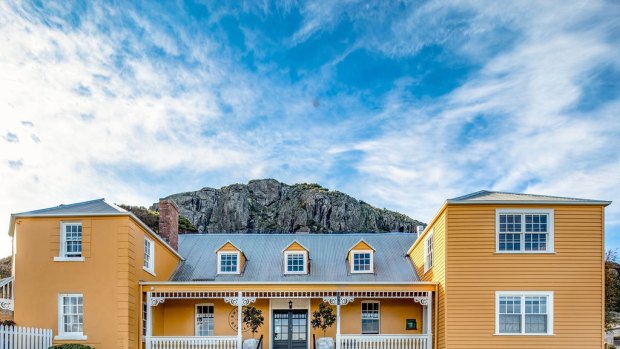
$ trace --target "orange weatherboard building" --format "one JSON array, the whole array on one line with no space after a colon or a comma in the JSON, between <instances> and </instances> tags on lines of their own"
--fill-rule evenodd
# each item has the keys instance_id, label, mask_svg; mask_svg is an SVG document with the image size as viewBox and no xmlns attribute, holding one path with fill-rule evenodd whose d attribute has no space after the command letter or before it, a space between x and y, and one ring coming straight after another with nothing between
<instances>
[{"instance_id":1,"label":"orange weatherboard building","mask_svg":"<svg viewBox=\"0 0 620 349\"><path fill-rule=\"evenodd\" d=\"M1 281L0 304L19 326L52 329L54 344L79 343L99 348L270 349L307 349L316 348L357 349L472 349L603 348L604 334L604 211L608 201L482 191L446 201L429 225L417 234L399 233L323 234L178 234L178 209L173 201L161 200L159 235L151 230L133 214L102 199L11 215L10 234L13 239L13 276ZM311 321L321 302L330 306L337 320L324 331L312 328ZM262 312L265 321L253 334L241 316L250 306Z\"/></svg>"}]
</instances>

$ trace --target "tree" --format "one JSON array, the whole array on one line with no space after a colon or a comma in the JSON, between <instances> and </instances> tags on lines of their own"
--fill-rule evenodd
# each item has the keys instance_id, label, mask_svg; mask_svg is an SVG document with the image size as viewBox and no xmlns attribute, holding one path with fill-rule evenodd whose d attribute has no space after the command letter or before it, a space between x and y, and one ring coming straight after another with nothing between
<instances>
[{"instance_id":1,"label":"tree","mask_svg":"<svg viewBox=\"0 0 620 349\"><path fill-rule=\"evenodd\" d=\"M619 276L620 264L617 263L617 250L607 250L605 258L605 325L606 329L609 329L619 321L618 316L620 308L620 280Z\"/></svg>"},{"instance_id":2,"label":"tree","mask_svg":"<svg viewBox=\"0 0 620 349\"><path fill-rule=\"evenodd\" d=\"M247 306L243 311L243 321L251 330L253 339L258 329L262 326L264 322L264 318L262 315L262 311L253 306Z\"/></svg>"},{"instance_id":3,"label":"tree","mask_svg":"<svg viewBox=\"0 0 620 349\"><path fill-rule=\"evenodd\" d=\"M320 328L323 332L324 337L326 334L326 329L332 326L336 321L336 315L333 314L333 310L326 302L321 302L319 305L319 310L313 312L312 316L311 325L314 329Z\"/></svg>"}]
</instances>

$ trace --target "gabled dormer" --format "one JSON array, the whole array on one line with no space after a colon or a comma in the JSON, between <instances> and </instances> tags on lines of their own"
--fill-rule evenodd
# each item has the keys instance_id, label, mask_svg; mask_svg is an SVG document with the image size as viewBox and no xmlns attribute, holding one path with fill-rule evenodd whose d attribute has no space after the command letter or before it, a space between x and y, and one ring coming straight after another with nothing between
<instances>
[{"instance_id":1,"label":"gabled dormer","mask_svg":"<svg viewBox=\"0 0 620 349\"><path fill-rule=\"evenodd\" d=\"M284 275L290 275L309 274L310 265L309 262L309 250L297 241L295 240L285 248L282 251L283 269Z\"/></svg>"},{"instance_id":2,"label":"gabled dormer","mask_svg":"<svg viewBox=\"0 0 620 349\"><path fill-rule=\"evenodd\" d=\"M216 272L220 275L233 274L240 274L244 270L245 264L247 260L242 250L241 250L228 240L228 241L221 246L216 250L217 256L217 268Z\"/></svg>"},{"instance_id":3,"label":"gabled dormer","mask_svg":"<svg viewBox=\"0 0 620 349\"><path fill-rule=\"evenodd\" d=\"M350 273L354 274L369 273L374 273L374 255L376 251L372 246L362 239L349 249L347 257L348 264Z\"/></svg>"}]
</instances>

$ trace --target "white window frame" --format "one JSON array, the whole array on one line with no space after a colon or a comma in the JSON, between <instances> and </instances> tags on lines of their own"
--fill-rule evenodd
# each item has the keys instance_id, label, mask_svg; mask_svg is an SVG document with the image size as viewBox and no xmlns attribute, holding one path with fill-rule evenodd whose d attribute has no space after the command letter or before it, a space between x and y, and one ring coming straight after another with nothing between
<instances>
[{"instance_id":1,"label":"white window frame","mask_svg":"<svg viewBox=\"0 0 620 349\"><path fill-rule=\"evenodd\" d=\"M496 253L509 254L517 254L521 253L530 254L543 254L554 253L554 209L533 209L513 208L511 209L496 209ZM525 222L524 215L529 214L545 214L548 216L547 223L547 237L546 250L536 251L525 251ZM520 235L520 250L500 250L499 245L500 247L500 221L499 217L504 214L520 215L522 216L521 227L521 232L513 232ZM507 234L505 232L501 234Z\"/></svg>"},{"instance_id":2,"label":"white window frame","mask_svg":"<svg viewBox=\"0 0 620 349\"><path fill-rule=\"evenodd\" d=\"M217 274L240 274L241 263L240 252L238 251L218 251L217 256ZM236 255L237 259L236 271L226 272L221 271L221 259L223 255Z\"/></svg>"},{"instance_id":3,"label":"white window frame","mask_svg":"<svg viewBox=\"0 0 620 349\"><path fill-rule=\"evenodd\" d=\"M308 255L307 251L285 251L284 254L284 273L287 274L306 274L308 273L307 268L308 270ZM291 255L303 255L303 270L301 271L288 271L288 256L290 256Z\"/></svg>"},{"instance_id":4,"label":"white window frame","mask_svg":"<svg viewBox=\"0 0 620 349\"><path fill-rule=\"evenodd\" d=\"M64 316L63 299L66 297L82 297L82 329L84 326L84 299L83 294L73 293L62 293L58 295L58 335L53 338L56 340L87 340L87 336L82 332L65 332L64 327Z\"/></svg>"},{"instance_id":5,"label":"white window frame","mask_svg":"<svg viewBox=\"0 0 620 349\"><path fill-rule=\"evenodd\" d=\"M214 333L211 335L206 335L209 336L213 336L215 333L215 307L214 303L198 303L200 304L195 304L195 313L194 320L195 330L194 335L199 337L198 332L198 306L212 306L213 308L213 315Z\"/></svg>"},{"instance_id":6,"label":"white window frame","mask_svg":"<svg viewBox=\"0 0 620 349\"><path fill-rule=\"evenodd\" d=\"M376 335L381 334L381 302L377 300L365 300L361 302L360 309L360 333L363 335ZM370 303L377 304L378 318L378 332L376 333L364 333L362 332L363 328L362 324L364 311L363 310L363 304L367 304Z\"/></svg>"},{"instance_id":7,"label":"white window frame","mask_svg":"<svg viewBox=\"0 0 620 349\"><path fill-rule=\"evenodd\" d=\"M148 267L144 266L144 262L147 262L146 258L146 254L143 255L143 270L144 270L154 276L156 276L155 271L155 248L154 241L151 239L145 236L144 239L143 254L147 243L149 243L149 247L150 253L149 251Z\"/></svg>"},{"instance_id":8,"label":"white window frame","mask_svg":"<svg viewBox=\"0 0 620 349\"><path fill-rule=\"evenodd\" d=\"M429 234L425 237L424 242L424 273L428 272L433 266L434 262L434 230L431 230Z\"/></svg>"},{"instance_id":9,"label":"white window frame","mask_svg":"<svg viewBox=\"0 0 620 349\"><path fill-rule=\"evenodd\" d=\"M351 258L350 265L351 273L357 274L366 273L374 273L374 251L372 250L352 250L351 253ZM354 267L355 267L355 255L358 254L370 254L370 269L368 270L360 270L356 271Z\"/></svg>"},{"instance_id":10,"label":"white window frame","mask_svg":"<svg viewBox=\"0 0 620 349\"><path fill-rule=\"evenodd\" d=\"M495 308L495 335L504 336L550 336L554 335L554 291L496 291ZM525 333L525 297L533 297L531 296L547 297L547 302L546 306L547 310L547 333ZM500 307L499 303L500 297L521 297L521 333L500 333L499 328L500 324L499 320L500 316L499 311Z\"/></svg>"},{"instance_id":11,"label":"white window frame","mask_svg":"<svg viewBox=\"0 0 620 349\"><path fill-rule=\"evenodd\" d=\"M83 227L82 222L78 221L67 221L65 222L60 222L60 237L59 256L55 256L53 259L54 261L63 262L81 262L85 260L84 255L84 231ZM66 245L66 225L78 225L82 226L82 235L81 243L82 247L81 256L67 256Z\"/></svg>"},{"instance_id":12,"label":"white window frame","mask_svg":"<svg viewBox=\"0 0 620 349\"><path fill-rule=\"evenodd\" d=\"M148 317L148 306L146 302L144 302L143 301L141 310L142 312L142 316L141 320L142 324L142 341L144 342L147 335Z\"/></svg>"}]
</instances>

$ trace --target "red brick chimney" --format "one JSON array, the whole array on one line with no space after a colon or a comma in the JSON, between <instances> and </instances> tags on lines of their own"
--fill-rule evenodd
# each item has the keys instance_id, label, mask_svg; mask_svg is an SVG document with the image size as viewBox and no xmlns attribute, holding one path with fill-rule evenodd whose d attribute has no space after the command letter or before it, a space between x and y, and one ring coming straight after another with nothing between
<instances>
[{"instance_id":1,"label":"red brick chimney","mask_svg":"<svg viewBox=\"0 0 620 349\"><path fill-rule=\"evenodd\" d=\"M178 250L178 227L179 211L177 206L172 200L166 199L160 199L159 204L159 211L160 215L159 220L159 235L166 241L176 250Z\"/></svg>"}]
</instances>

